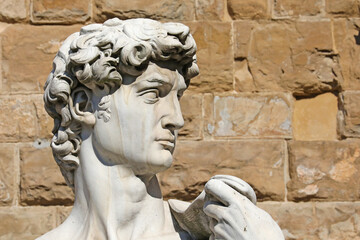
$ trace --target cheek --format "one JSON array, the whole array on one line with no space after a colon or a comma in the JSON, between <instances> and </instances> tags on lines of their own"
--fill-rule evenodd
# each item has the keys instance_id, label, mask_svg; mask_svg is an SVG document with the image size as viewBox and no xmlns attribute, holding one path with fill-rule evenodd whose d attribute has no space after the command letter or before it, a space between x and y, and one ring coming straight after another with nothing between
<instances>
[{"instance_id":1,"label":"cheek","mask_svg":"<svg viewBox=\"0 0 360 240\"><path fill-rule=\"evenodd\" d=\"M97 119L97 122L94 127L93 142L95 148L99 158L101 158L103 162L107 162L110 164L116 164L121 163L123 158L124 154L122 150L124 146L122 146L121 135L118 129L112 127L111 121L104 123L101 119Z\"/></svg>"},{"instance_id":2,"label":"cheek","mask_svg":"<svg viewBox=\"0 0 360 240\"><path fill-rule=\"evenodd\" d=\"M135 161L144 153L146 145L145 141L146 137L146 130L144 124L147 120L143 116L139 115L139 111L137 111L137 106L133 105L133 106L126 105L116 110L116 112L119 120L117 128L120 129L121 138L120 136L118 140L122 142L123 151L126 158Z\"/></svg>"}]
</instances>

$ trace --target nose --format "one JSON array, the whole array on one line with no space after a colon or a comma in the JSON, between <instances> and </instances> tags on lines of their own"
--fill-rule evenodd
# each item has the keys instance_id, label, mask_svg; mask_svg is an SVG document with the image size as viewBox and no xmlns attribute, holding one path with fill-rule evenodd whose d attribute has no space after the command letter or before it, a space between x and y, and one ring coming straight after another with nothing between
<instances>
[{"instance_id":1,"label":"nose","mask_svg":"<svg viewBox=\"0 0 360 240\"><path fill-rule=\"evenodd\" d=\"M167 103L162 110L165 111L161 120L161 124L163 128L170 129L171 131L178 130L184 126L184 121L181 110L180 104L176 94L170 99L162 99Z\"/></svg>"}]
</instances>

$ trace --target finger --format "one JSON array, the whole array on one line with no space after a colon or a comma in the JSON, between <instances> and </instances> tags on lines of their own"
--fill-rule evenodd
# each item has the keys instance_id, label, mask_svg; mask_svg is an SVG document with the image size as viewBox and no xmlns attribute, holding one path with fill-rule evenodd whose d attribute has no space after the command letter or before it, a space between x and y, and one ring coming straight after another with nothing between
<instances>
[{"instance_id":1,"label":"finger","mask_svg":"<svg viewBox=\"0 0 360 240\"><path fill-rule=\"evenodd\" d=\"M221 218L222 220L222 216L225 210L225 207L220 204L219 202L211 201L206 201L204 205L203 211L207 216L216 220L216 221L220 221Z\"/></svg>"},{"instance_id":2,"label":"finger","mask_svg":"<svg viewBox=\"0 0 360 240\"><path fill-rule=\"evenodd\" d=\"M234 201L238 201L240 199L239 198L250 203L250 200L243 195L241 194L225 183L223 181L215 179L210 179L205 185L205 191L207 194L212 196L222 203L226 206L230 206Z\"/></svg>"},{"instance_id":3,"label":"finger","mask_svg":"<svg viewBox=\"0 0 360 240\"><path fill-rule=\"evenodd\" d=\"M209 224L209 228L212 233L215 233L215 229L214 228L218 222L216 219L212 218L210 218Z\"/></svg>"},{"instance_id":4,"label":"finger","mask_svg":"<svg viewBox=\"0 0 360 240\"><path fill-rule=\"evenodd\" d=\"M219 223L215 225L214 230L215 240L231 240L235 238L230 237L229 233L226 229L226 227L223 223Z\"/></svg>"},{"instance_id":5,"label":"finger","mask_svg":"<svg viewBox=\"0 0 360 240\"><path fill-rule=\"evenodd\" d=\"M220 180L224 182L228 185L234 189L238 192L247 197L250 201L256 205L257 200L256 195L252 187L246 182L239 178L233 176L227 175L215 175L217 176L214 176L210 179L215 179Z\"/></svg>"}]
</instances>

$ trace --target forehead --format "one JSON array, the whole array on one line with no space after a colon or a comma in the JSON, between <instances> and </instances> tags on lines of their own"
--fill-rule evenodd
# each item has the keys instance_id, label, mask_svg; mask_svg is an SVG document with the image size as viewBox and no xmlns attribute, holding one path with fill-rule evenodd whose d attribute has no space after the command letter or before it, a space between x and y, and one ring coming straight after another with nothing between
<instances>
[{"instance_id":1,"label":"forehead","mask_svg":"<svg viewBox=\"0 0 360 240\"><path fill-rule=\"evenodd\" d=\"M185 81L180 69L179 65L170 62L166 62L158 63L150 62L146 70L136 79L135 84L141 82L145 80L158 80L174 85L177 83L182 84L180 85L185 84Z\"/></svg>"}]
</instances>

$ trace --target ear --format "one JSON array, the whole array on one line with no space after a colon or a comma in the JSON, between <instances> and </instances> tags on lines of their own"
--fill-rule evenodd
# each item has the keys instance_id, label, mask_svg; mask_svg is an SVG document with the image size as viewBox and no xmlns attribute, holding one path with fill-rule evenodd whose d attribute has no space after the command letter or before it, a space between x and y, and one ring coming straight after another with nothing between
<instances>
[{"instance_id":1,"label":"ear","mask_svg":"<svg viewBox=\"0 0 360 240\"><path fill-rule=\"evenodd\" d=\"M70 110L72 117L76 120L87 125L93 126L94 125L96 121L95 116L93 112L93 108L91 100L92 94L91 90L88 89L83 87L78 87L80 88L77 88L72 92L71 97L69 100Z\"/></svg>"}]
</instances>

